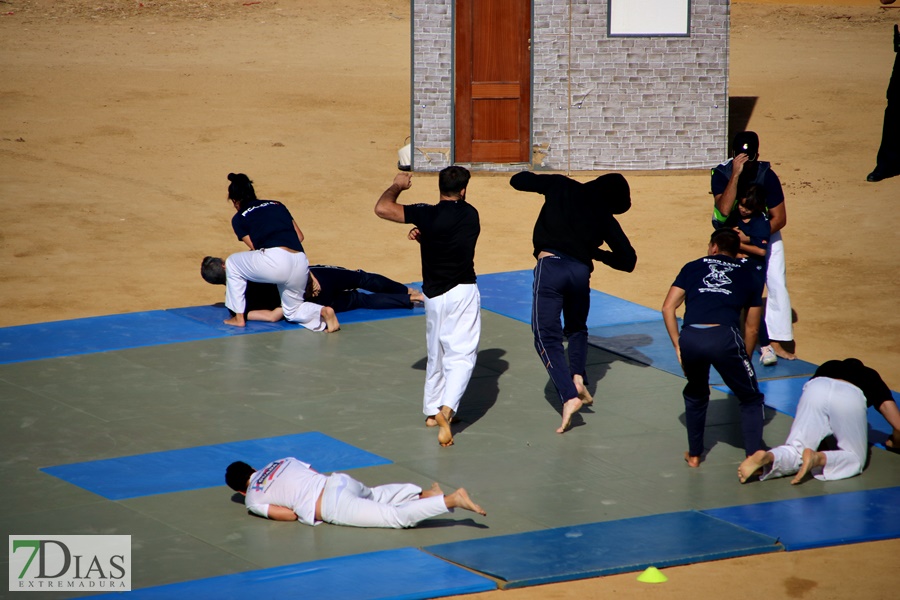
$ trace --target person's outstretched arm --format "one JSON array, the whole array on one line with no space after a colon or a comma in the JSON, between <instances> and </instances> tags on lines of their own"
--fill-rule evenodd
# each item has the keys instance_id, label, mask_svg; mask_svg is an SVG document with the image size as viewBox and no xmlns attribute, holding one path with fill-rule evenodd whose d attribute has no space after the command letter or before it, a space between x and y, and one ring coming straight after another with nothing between
<instances>
[{"instance_id":1,"label":"person's outstretched arm","mask_svg":"<svg viewBox=\"0 0 900 600\"><path fill-rule=\"evenodd\" d=\"M400 194L411 187L411 178L412 174L409 172L401 172L396 175L392 184L389 188L382 193L375 206L375 212L378 217L387 220L400 223L405 223L405 215L404 206L397 203L397 200Z\"/></svg>"},{"instance_id":2,"label":"person's outstretched arm","mask_svg":"<svg viewBox=\"0 0 900 600\"><path fill-rule=\"evenodd\" d=\"M886 442L886 446L891 449L896 451L900 451L900 410L894 400L884 400L879 407L879 411L884 417L892 428L892 433Z\"/></svg>"}]
</instances>

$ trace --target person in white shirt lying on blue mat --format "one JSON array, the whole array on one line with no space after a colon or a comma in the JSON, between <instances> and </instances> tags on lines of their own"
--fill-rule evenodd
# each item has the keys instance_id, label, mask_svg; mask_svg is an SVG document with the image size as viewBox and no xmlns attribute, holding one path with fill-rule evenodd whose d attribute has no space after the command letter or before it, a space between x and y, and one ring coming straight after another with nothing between
<instances>
[{"instance_id":1,"label":"person in white shirt lying on blue mat","mask_svg":"<svg viewBox=\"0 0 900 600\"><path fill-rule=\"evenodd\" d=\"M769 450L759 450L742 462L738 469L739 480L743 483L758 472L761 480L794 475L791 484L798 484L809 474L822 481L844 479L860 474L866 462L868 448L867 427L867 407L872 406L882 414L892 428L892 432L885 444L888 450L900 451L900 413L888 387L876 371L866 366L857 358L828 361L819 366L810 380L804 385L793 424L785 444ZM834 437L838 448L820 450L821 442L830 435Z\"/></svg>"},{"instance_id":2,"label":"person in white shirt lying on blue mat","mask_svg":"<svg viewBox=\"0 0 900 600\"><path fill-rule=\"evenodd\" d=\"M244 462L233 462L226 468L225 481L231 489L245 496L245 505L250 512L269 519L283 521L296 521L309 525L317 525L322 522L356 527L409 528L428 518L451 512L457 507L486 516L486 512L469 497L465 489L461 488L450 494L444 494L436 482L428 491L410 483L390 484L370 488L343 473L322 474L312 469L310 465L293 457L288 457L271 462L259 471Z\"/></svg>"}]
</instances>

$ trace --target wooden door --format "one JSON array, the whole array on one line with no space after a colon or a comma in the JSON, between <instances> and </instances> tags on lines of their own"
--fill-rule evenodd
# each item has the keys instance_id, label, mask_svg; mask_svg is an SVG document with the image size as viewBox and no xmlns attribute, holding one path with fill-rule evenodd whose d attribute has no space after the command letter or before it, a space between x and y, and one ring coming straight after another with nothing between
<instances>
[{"instance_id":1,"label":"wooden door","mask_svg":"<svg viewBox=\"0 0 900 600\"><path fill-rule=\"evenodd\" d=\"M460 162L530 162L530 56L531 0L456 0L455 161Z\"/></svg>"}]
</instances>

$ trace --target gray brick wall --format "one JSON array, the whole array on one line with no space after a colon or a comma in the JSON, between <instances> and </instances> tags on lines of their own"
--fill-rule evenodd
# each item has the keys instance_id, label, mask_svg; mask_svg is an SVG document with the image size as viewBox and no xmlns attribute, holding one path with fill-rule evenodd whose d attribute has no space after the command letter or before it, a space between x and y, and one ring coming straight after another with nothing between
<instances>
[{"instance_id":1,"label":"gray brick wall","mask_svg":"<svg viewBox=\"0 0 900 600\"><path fill-rule=\"evenodd\" d=\"M533 0L532 162L535 169L562 170L643 170L704 168L718 163L725 155L727 144L729 0L691 0L690 37L608 37L607 32L607 0L570 0L557 0ZM453 0L413 0L413 165L416 170L438 170L452 161ZM474 170L518 170L522 165L476 165Z\"/></svg>"}]
</instances>

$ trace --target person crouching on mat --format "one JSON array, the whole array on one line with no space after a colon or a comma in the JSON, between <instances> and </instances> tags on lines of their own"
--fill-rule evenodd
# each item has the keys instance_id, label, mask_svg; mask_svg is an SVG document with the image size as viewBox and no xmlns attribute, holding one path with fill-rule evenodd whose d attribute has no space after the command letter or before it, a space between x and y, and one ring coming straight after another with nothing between
<instances>
[{"instance_id":1,"label":"person crouching on mat","mask_svg":"<svg viewBox=\"0 0 900 600\"><path fill-rule=\"evenodd\" d=\"M744 483L759 472L759 480L795 475L790 483L799 484L809 474L822 481L836 480L852 477L861 473L866 462L868 448L867 427L867 406L873 406L881 413L892 427L892 433L885 443L889 450L900 451L900 413L888 387L876 370L866 367L858 358L824 362L805 385L798 404L796 416L785 444L767 451L759 450L742 462L738 469L739 480ZM834 436L837 448L820 451L820 445L827 436Z\"/></svg>"}]
</instances>

